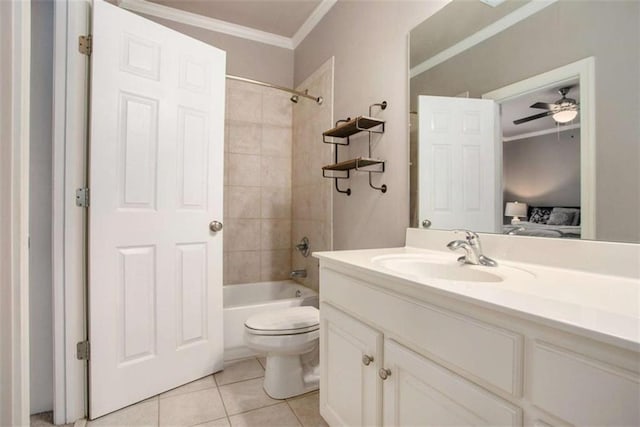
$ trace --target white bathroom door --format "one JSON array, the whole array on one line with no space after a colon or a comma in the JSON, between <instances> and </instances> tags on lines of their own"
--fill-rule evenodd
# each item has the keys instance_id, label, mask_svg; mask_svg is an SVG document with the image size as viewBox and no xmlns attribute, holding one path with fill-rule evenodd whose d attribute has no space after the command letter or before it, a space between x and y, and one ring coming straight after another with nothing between
<instances>
[{"instance_id":1,"label":"white bathroom door","mask_svg":"<svg viewBox=\"0 0 640 427\"><path fill-rule=\"evenodd\" d=\"M195 40L100 0L93 2L93 45L91 59L89 262L89 332L90 348L89 383L90 415L92 419L222 369L223 357L222 299L222 233L209 230L210 221L222 221L224 107L225 103L225 52Z\"/></svg>"},{"instance_id":2,"label":"white bathroom door","mask_svg":"<svg viewBox=\"0 0 640 427\"><path fill-rule=\"evenodd\" d=\"M418 96L418 148L419 222L430 221L432 228L441 229L465 228L480 232L501 232L502 179L501 174L502 153L499 129L499 118L497 104L491 100L428 96Z\"/></svg>"}]
</instances>

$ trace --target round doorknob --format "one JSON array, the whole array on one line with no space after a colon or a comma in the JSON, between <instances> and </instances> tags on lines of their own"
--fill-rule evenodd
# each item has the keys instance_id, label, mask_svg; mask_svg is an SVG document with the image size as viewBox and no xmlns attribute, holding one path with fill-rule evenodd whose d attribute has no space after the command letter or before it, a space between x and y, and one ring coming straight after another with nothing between
<instances>
[{"instance_id":1,"label":"round doorknob","mask_svg":"<svg viewBox=\"0 0 640 427\"><path fill-rule=\"evenodd\" d=\"M218 232L222 230L223 226L223 225L221 222L217 221L212 221L209 225L209 227L210 231L214 232Z\"/></svg>"},{"instance_id":2,"label":"round doorknob","mask_svg":"<svg viewBox=\"0 0 640 427\"><path fill-rule=\"evenodd\" d=\"M423 228L429 228L432 224L430 220L426 219L422 221L422 224Z\"/></svg>"},{"instance_id":3,"label":"round doorknob","mask_svg":"<svg viewBox=\"0 0 640 427\"><path fill-rule=\"evenodd\" d=\"M373 356L370 356L365 354L365 355L362 356L362 362L365 366L369 366L371 362L375 361L374 360Z\"/></svg>"},{"instance_id":4,"label":"round doorknob","mask_svg":"<svg viewBox=\"0 0 640 427\"><path fill-rule=\"evenodd\" d=\"M391 371L388 369L381 368L378 373L380 378L384 380L386 380L390 375L391 377Z\"/></svg>"}]
</instances>

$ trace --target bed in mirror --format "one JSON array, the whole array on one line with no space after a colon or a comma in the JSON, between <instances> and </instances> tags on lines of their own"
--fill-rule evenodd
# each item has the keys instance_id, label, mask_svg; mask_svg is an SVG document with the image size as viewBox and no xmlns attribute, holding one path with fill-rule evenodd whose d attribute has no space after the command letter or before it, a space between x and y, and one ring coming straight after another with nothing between
<instances>
[{"instance_id":1,"label":"bed in mirror","mask_svg":"<svg viewBox=\"0 0 640 427\"><path fill-rule=\"evenodd\" d=\"M640 4L636 1L508 1L492 7L478 0L454 0L410 32L410 198L411 226L441 229L467 228L477 231L517 235L630 242L640 242L640 24Z\"/></svg>"}]
</instances>

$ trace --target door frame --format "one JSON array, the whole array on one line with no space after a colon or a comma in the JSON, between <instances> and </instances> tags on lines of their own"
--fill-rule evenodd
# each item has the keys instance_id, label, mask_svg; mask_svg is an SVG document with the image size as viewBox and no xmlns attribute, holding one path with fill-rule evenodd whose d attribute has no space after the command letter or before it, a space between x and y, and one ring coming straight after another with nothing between
<instances>
[{"instance_id":1,"label":"door frame","mask_svg":"<svg viewBox=\"0 0 640 427\"><path fill-rule=\"evenodd\" d=\"M61 0L55 2L54 9L53 144L52 149L52 252L54 372L54 424L72 423L86 417L88 400L87 387L87 363L76 359L76 344L87 338L86 313L86 216L85 209L75 206L75 189L86 185L86 152L88 129L88 106L89 58L78 51L78 36L89 34L91 18L91 0Z\"/></svg>"},{"instance_id":2,"label":"door frame","mask_svg":"<svg viewBox=\"0 0 640 427\"><path fill-rule=\"evenodd\" d=\"M595 89L595 57L589 57L549 71L481 95L483 99L492 99L499 104L524 95L578 78L580 86L580 114L582 115L580 123L580 149L581 221L581 239L596 239L596 196L595 192L596 184L596 160Z\"/></svg>"},{"instance_id":3,"label":"door frame","mask_svg":"<svg viewBox=\"0 0 640 427\"><path fill-rule=\"evenodd\" d=\"M3 237L0 241L0 425L28 425L30 420L29 310L29 149L30 127L31 8L29 2L1 2L0 7L0 25L2 68L0 76L0 166L0 227Z\"/></svg>"}]
</instances>

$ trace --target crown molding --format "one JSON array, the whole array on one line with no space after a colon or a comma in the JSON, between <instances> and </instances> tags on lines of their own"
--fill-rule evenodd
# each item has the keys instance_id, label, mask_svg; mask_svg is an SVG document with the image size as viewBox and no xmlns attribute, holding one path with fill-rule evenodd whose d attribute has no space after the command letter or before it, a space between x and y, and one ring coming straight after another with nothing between
<instances>
[{"instance_id":1,"label":"crown molding","mask_svg":"<svg viewBox=\"0 0 640 427\"><path fill-rule=\"evenodd\" d=\"M532 0L532 1L500 19L450 47L438 53L410 69L410 79L427 71L482 42L536 13L557 2L559 0Z\"/></svg>"},{"instance_id":2,"label":"crown molding","mask_svg":"<svg viewBox=\"0 0 640 427\"><path fill-rule=\"evenodd\" d=\"M309 34L322 19L337 2L337 0L322 0L321 2L302 25L300 27L293 36L292 40L294 50Z\"/></svg>"},{"instance_id":3,"label":"crown molding","mask_svg":"<svg viewBox=\"0 0 640 427\"><path fill-rule=\"evenodd\" d=\"M504 137L502 142L507 142L529 138L545 135L558 132L563 132L580 128L580 123L563 126L559 128L555 128L557 127L547 129L520 134L515 135L510 137Z\"/></svg>"},{"instance_id":4,"label":"crown molding","mask_svg":"<svg viewBox=\"0 0 640 427\"><path fill-rule=\"evenodd\" d=\"M212 31L279 47L289 49L294 49L293 43L291 38L224 21L177 9L144 0L119 0L118 6L133 12L141 13L201 28Z\"/></svg>"},{"instance_id":5,"label":"crown molding","mask_svg":"<svg viewBox=\"0 0 640 427\"><path fill-rule=\"evenodd\" d=\"M293 37L287 37L228 22L181 10L144 0L118 0L118 6L133 12L140 13L208 30L291 50L296 48L335 4L338 0L323 0L296 32Z\"/></svg>"}]
</instances>

